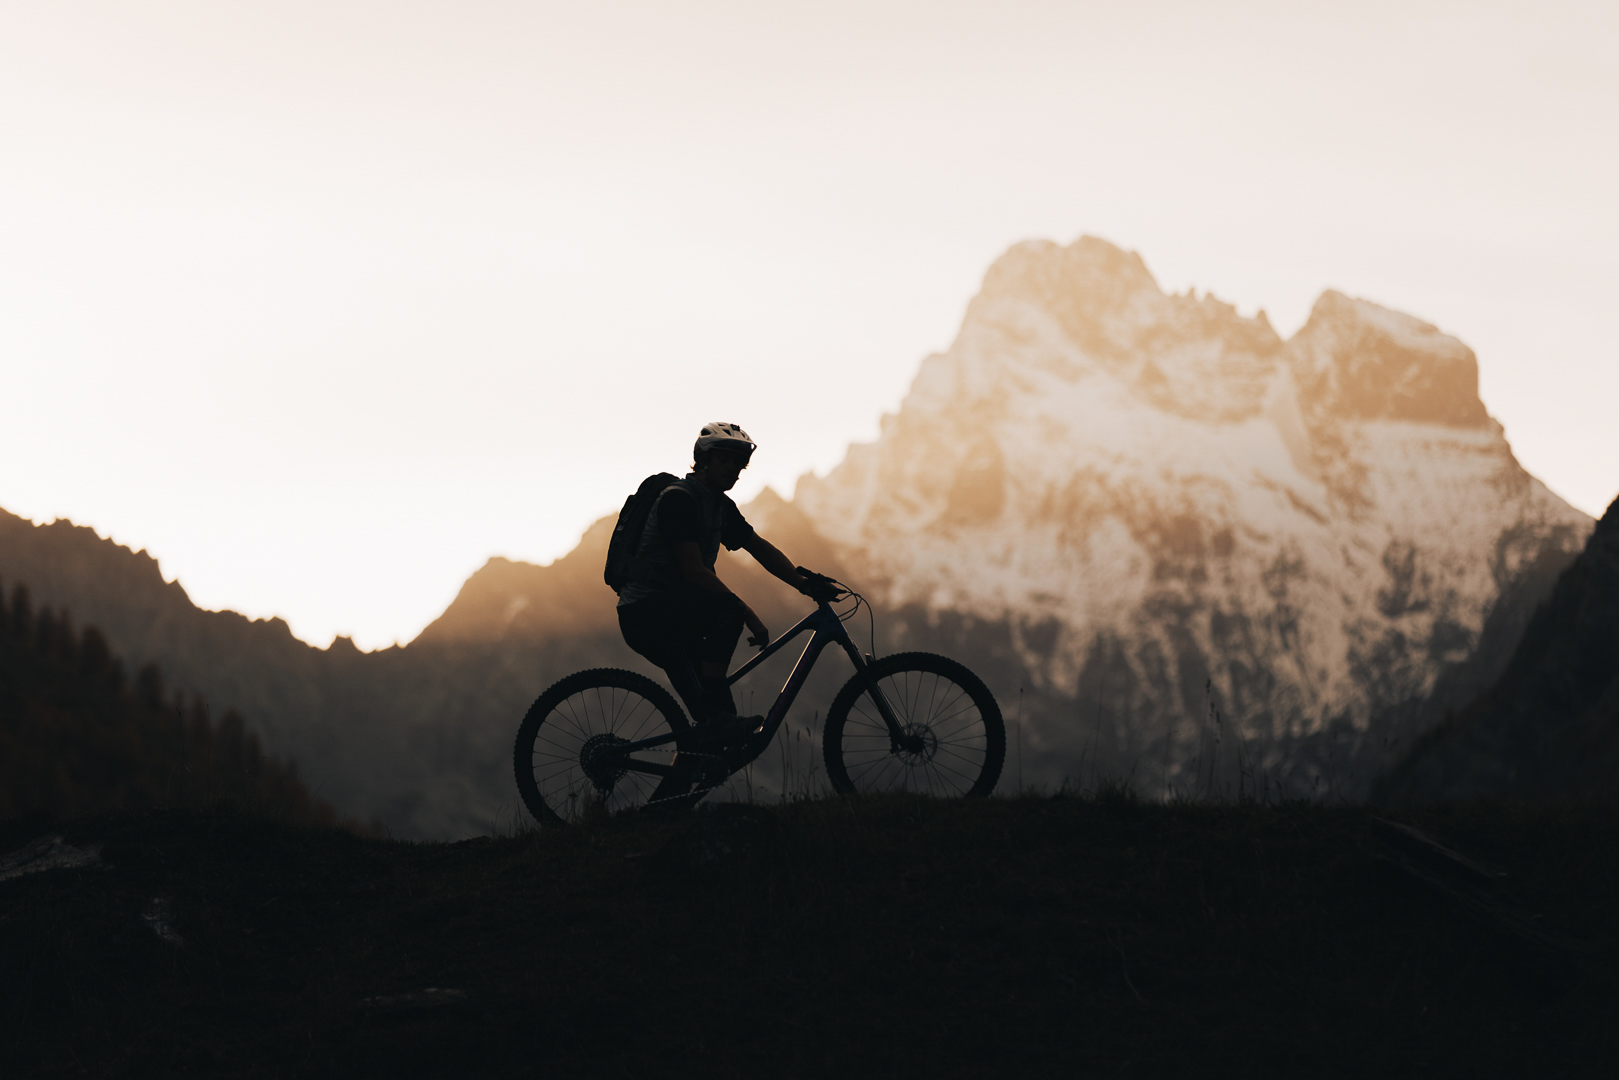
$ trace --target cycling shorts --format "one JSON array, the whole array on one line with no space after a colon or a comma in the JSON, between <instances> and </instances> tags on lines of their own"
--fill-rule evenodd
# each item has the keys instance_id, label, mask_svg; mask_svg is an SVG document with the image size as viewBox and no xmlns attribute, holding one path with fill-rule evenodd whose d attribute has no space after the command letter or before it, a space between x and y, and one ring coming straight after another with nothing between
<instances>
[{"instance_id":1,"label":"cycling shorts","mask_svg":"<svg viewBox=\"0 0 1619 1080\"><path fill-rule=\"evenodd\" d=\"M744 625L743 606L737 597L690 589L657 593L617 609L621 630L625 641L634 651L666 670L685 662L695 667L706 661L728 666Z\"/></svg>"}]
</instances>

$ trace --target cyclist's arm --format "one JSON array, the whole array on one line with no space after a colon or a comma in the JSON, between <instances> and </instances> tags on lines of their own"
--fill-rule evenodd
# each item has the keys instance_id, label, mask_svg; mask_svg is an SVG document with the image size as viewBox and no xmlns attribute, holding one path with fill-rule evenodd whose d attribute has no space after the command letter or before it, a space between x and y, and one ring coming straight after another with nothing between
<instances>
[{"instance_id":1,"label":"cyclist's arm","mask_svg":"<svg viewBox=\"0 0 1619 1080\"><path fill-rule=\"evenodd\" d=\"M796 569L792 561L772 544L754 532L743 544L743 549L749 552L765 569L778 578L806 595L812 595L810 583Z\"/></svg>"},{"instance_id":2,"label":"cyclist's arm","mask_svg":"<svg viewBox=\"0 0 1619 1080\"><path fill-rule=\"evenodd\" d=\"M766 626L749 606L731 591L703 561L698 544L694 541L682 541L672 545L676 566L685 582L704 591L729 596L736 600L742 609L745 623L751 632L750 644L762 647L770 641L770 635Z\"/></svg>"},{"instance_id":3,"label":"cyclist's arm","mask_svg":"<svg viewBox=\"0 0 1619 1080\"><path fill-rule=\"evenodd\" d=\"M703 561L699 545L694 541L681 541L671 545L676 565L683 581L704 591L725 595L736 596Z\"/></svg>"}]
</instances>

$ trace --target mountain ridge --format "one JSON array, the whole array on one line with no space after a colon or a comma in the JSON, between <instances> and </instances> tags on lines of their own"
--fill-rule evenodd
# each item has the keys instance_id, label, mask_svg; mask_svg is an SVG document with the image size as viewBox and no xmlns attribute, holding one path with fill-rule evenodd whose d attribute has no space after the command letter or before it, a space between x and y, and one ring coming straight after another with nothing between
<instances>
[{"instance_id":1,"label":"mountain ridge","mask_svg":"<svg viewBox=\"0 0 1619 1080\"><path fill-rule=\"evenodd\" d=\"M990 683L1029 746L1028 782L1054 786L1089 774L1154 775L1162 791L1229 786L1239 768L1259 769L1293 794L1365 795L1375 772L1493 679L1536 605L1581 547L1592 523L1522 469L1478 397L1477 360L1467 346L1420 320L1328 289L1292 338L1212 297L1164 295L1139 255L1085 237L1066 247L1043 241L1016 245L990 268L951 348L924 359L900 408L826 476L801 476L790 500L767 488L745 511L793 559L849 581L877 603L872 650L924 649L958 656ZM584 666L648 667L622 644L601 569L611 517L592 523L574 550L544 568L495 557L467 579L453 603L408 646L364 654L350 648L311 649L279 626L187 615L183 590L155 591L156 566L138 568L141 595L168 614L140 622L113 588L75 586L60 560L17 542L19 518L0 517L0 573L97 624L135 661L155 659L211 700L234 705L343 812L417 837L482 832L513 810L504 760L521 710L553 679ZM723 552L720 572L778 632L803 614L802 600L746 557ZM819 672L800 708L803 739L844 673ZM37 545L73 547L82 536L38 525ZM32 581L29 566L45 567L52 586Z\"/></svg>"}]
</instances>

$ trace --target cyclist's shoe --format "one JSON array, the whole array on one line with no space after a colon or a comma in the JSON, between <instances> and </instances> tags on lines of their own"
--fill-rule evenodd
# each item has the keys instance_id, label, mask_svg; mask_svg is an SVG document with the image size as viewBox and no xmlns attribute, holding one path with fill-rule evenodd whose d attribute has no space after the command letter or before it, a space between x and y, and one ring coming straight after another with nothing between
<instances>
[{"instance_id":1,"label":"cyclist's shoe","mask_svg":"<svg viewBox=\"0 0 1619 1080\"><path fill-rule=\"evenodd\" d=\"M710 744L728 744L743 741L762 730L764 721L762 716L739 716L733 712L713 714L705 721L694 726L693 731L700 741Z\"/></svg>"}]
</instances>

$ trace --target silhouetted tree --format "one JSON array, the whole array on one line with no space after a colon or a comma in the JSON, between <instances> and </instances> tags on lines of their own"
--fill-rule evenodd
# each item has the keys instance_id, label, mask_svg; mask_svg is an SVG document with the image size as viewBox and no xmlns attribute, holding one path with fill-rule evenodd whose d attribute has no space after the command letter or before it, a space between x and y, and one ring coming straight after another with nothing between
<instances>
[{"instance_id":1,"label":"silhouetted tree","mask_svg":"<svg viewBox=\"0 0 1619 1080\"><path fill-rule=\"evenodd\" d=\"M200 697L168 696L160 670L151 664L142 668L128 688L122 666L95 627L76 634L68 614L33 610L27 587L16 585L8 605L0 588L0 818L37 811L71 814L108 810L235 803L301 823L335 823L334 809L311 796L292 766L264 757L258 741L232 709L213 724L207 704Z\"/></svg>"}]
</instances>

